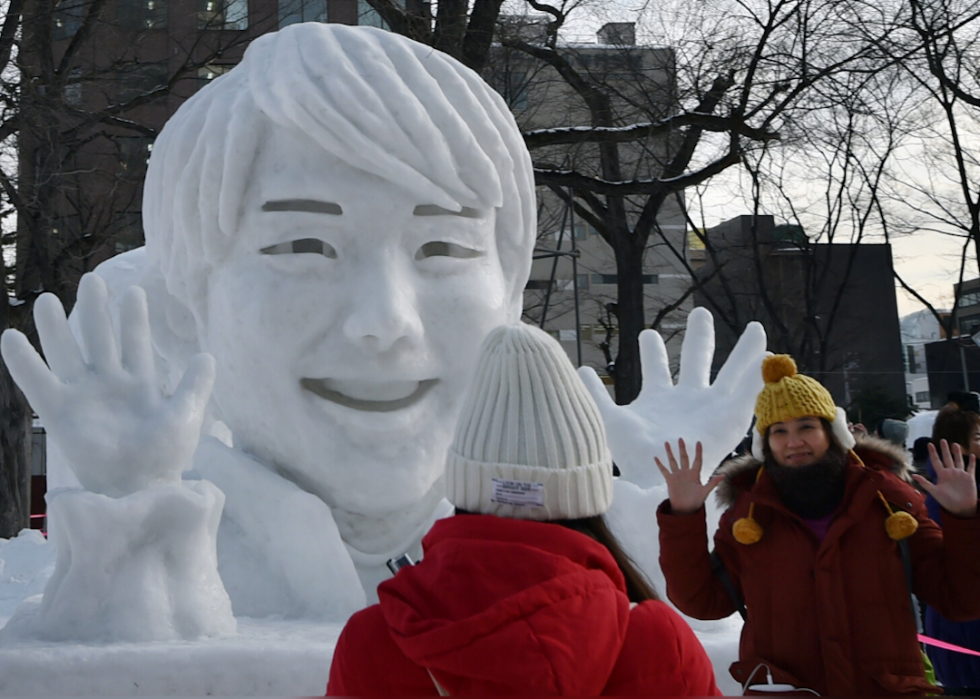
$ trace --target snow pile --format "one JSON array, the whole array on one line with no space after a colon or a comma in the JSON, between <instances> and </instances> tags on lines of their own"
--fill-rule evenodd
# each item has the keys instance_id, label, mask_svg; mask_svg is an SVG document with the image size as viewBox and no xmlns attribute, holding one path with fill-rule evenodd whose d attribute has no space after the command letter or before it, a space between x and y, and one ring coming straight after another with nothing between
<instances>
[{"instance_id":1,"label":"snow pile","mask_svg":"<svg viewBox=\"0 0 980 699\"><path fill-rule=\"evenodd\" d=\"M55 567L56 548L37 530L23 529L17 537L8 540L0 539L0 626L4 625L15 612L22 600L28 597L41 594Z\"/></svg>"}]
</instances>

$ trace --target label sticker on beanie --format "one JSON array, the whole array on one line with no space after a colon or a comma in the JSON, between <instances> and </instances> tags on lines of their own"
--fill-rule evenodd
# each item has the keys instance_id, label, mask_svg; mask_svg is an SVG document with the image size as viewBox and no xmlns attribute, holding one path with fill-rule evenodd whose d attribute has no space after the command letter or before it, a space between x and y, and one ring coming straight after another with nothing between
<instances>
[{"instance_id":1,"label":"label sticker on beanie","mask_svg":"<svg viewBox=\"0 0 980 699\"><path fill-rule=\"evenodd\" d=\"M501 479L493 478L493 490L491 501L496 503L509 505L539 507L544 506L544 484L540 483Z\"/></svg>"}]
</instances>

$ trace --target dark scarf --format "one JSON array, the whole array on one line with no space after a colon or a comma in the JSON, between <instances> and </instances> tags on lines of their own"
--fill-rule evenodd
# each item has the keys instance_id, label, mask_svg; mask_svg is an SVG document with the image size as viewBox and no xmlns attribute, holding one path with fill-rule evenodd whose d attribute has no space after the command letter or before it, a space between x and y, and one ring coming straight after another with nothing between
<instances>
[{"instance_id":1,"label":"dark scarf","mask_svg":"<svg viewBox=\"0 0 980 699\"><path fill-rule=\"evenodd\" d=\"M832 513L843 497L845 485L845 472L848 456L832 446L821 461L805 466L781 466L768 454L766 458L765 468L771 477L784 505L803 519L819 519Z\"/></svg>"}]
</instances>

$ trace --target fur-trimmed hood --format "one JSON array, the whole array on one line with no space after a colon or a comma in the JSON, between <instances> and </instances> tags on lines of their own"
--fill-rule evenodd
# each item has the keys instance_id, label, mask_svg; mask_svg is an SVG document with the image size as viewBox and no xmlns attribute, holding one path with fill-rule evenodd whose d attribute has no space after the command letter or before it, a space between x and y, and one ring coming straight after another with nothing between
<instances>
[{"instance_id":1,"label":"fur-trimmed hood","mask_svg":"<svg viewBox=\"0 0 980 699\"><path fill-rule=\"evenodd\" d=\"M871 436L857 437L854 450L868 468L886 468L903 480L915 486L911 476L916 471L909 461L909 454L904 448L886 440ZM740 493L751 489L756 480L756 472L764 463L747 454L727 461L718 468L714 475L725 475L724 479L716 489L716 500L721 507L726 508L732 506Z\"/></svg>"}]
</instances>

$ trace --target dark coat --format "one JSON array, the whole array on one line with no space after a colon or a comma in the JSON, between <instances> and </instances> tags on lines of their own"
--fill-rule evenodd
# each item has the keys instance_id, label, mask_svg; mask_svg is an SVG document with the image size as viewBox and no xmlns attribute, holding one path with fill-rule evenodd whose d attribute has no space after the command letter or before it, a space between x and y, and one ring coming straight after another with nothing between
<instances>
[{"instance_id":1,"label":"dark coat","mask_svg":"<svg viewBox=\"0 0 980 699\"><path fill-rule=\"evenodd\" d=\"M772 481L765 472L756 480L761 464L748 457L730 462L721 468L726 478L718 498L727 507L715 537L715 548L749 612L740 641L739 661L731 667L732 676L743 685L761 662L772 668L774 680L812 689L823 695L921 694L927 691L915 620L897 543L889 538L884 525L889 514L879 492L894 510L908 511L918 522L918 530L909 538L914 592L954 619L980 618L980 519L945 518L945 533L927 516L923 496L907 481L908 469L899 450L873 437L858 444L845 469L845 494L822 543L808 524L783 505ZM668 596L685 614L702 619L724 618L736 608L709 563L705 514L673 515L668 500L659 507L661 563L666 578ZM754 517L763 530L761 541L750 545L739 544L732 535L733 522L748 515L750 503L755 503ZM753 683L766 681L761 671L752 678Z\"/></svg>"},{"instance_id":2,"label":"dark coat","mask_svg":"<svg viewBox=\"0 0 980 699\"><path fill-rule=\"evenodd\" d=\"M425 556L417 566L400 570L396 577L379 586L379 604L353 615L339 638L330 672L328 695L436 695L435 679L449 694L598 695L702 696L719 695L711 663L690 627L664 602L648 601L634 606L627 600L624 578L607 548L587 537L558 525L468 514L438 521L423 541Z\"/></svg>"}]
</instances>

